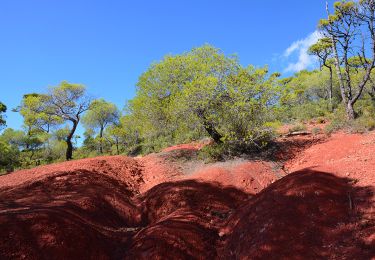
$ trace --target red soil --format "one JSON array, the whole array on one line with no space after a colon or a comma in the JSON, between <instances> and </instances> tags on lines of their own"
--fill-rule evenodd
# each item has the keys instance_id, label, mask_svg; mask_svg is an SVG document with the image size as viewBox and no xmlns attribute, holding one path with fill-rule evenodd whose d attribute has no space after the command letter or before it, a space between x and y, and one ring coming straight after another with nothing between
<instances>
[{"instance_id":1,"label":"red soil","mask_svg":"<svg viewBox=\"0 0 375 260\"><path fill-rule=\"evenodd\" d=\"M312 168L319 171L329 172L340 176L353 178L358 180L358 184L363 185L375 185L375 132L371 132L367 134L346 134L341 132L334 134L325 141L310 147L298 153L294 159L286 163L286 168L291 172L307 168Z\"/></svg>"},{"instance_id":2,"label":"red soil","mask_svg":"<svg viewBox=\"0 0 375 260\"><path fill-rule=\"evenodd\" d=\"M218 163L211 165L204 166L189 175L180 177L184 179L192 179L205 182L214 183L224 186L231 187L235 187L240 190L250 194L254 194L259 192L266 187L278 179L283 176L283 172L277 169L273 169L272 163L260 161L232 161L234 162L222 163Z\"/></svg>"},{"instance_id":3,"label":"red soil","mask_svg":"<svg viewBox=\"0 0 375 260\"><path fill-rule=\"evenodd\" d=\"M240 160L206 165L180 159L192 157L201 146L184 144L165 150L161 153L135 159L120 156L95 158L68 162L21 171L0 177L0 259L85 259L89 258L112 259L122 258L129 259L290 259L368 259L375 257L374 171L375 157L375 133L364 135L351 135L340 133L326 139L306 137L296 137L280 140L280 146L284 152L277 157L285 161L285 171L294 172L286 176L277 164L269 162Z\"/></svg>"},{"instance_id":4,"label":"red soil","mask_svg":"<svg viewBox=\"0 0 375 260\"><path fill-rule=\"evenodd\" d=\"M194 143L183 144L172 146L164 149L163 152L168 152L178 150L199 150L205 146L207 144L204 142L192 142Z\"/></svg>"}]
</instances>

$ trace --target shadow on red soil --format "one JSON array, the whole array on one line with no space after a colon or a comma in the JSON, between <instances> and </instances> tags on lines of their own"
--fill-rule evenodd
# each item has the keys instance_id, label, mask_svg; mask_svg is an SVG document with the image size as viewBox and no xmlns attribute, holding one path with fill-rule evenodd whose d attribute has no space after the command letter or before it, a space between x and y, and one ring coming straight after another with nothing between
<instances>
[{"instance_id":1,"label":"shadow on red soil","mask_svg":"<svg viewBox=\"0 0 375 260\"><path fill-rule=\"evenodd\" d=\"M82 170L71 172L63 172L32 183L26 183L0 191L0 259L124 259L269 259L273 258L282 259L370 259L375 256L375 219L365 214L372 205L368 203L373 195L371 187L357 187L350 179L340 178L332 174L306 169L286 176L254 196L233 187L224 187L214 183L207 183L191 180L163 183L154 187L144 194L138 195L126 184L111 176Z\"/></svg>"},{"instance_id":2,"label":"shadow on red soil","mask_svg":"<svg viewBox=\"0 0 375 260\"><path fill-rule=\"evenodd\" d=\"M123 227L131 227L138 226L141 220L141 213L131 199L133 195L128 186L120 181L102 174L81 170L73 172L63 172L32 183L28 183L0 191L0 259L78 259L116 257L116 249L123 247L130 237L129 232L123 232Z\"/></svg>"},{"instance_id":3,"label":"shadow on red soil","mask_svg":"<svg viewBox=\"0 0 375 260\"><path fill-rule=\"evenodd\" d=\"M279 161L286 161L294 159L299 153L305 150L314 145L324 142L326 138L323 134L318 136L298 136L294 137L280 138L275 144L275 149L274 147L275 152L271 159Z\"/></svg>"},{"instance_id":4,"label":"shadow on red soil","mask_svg":"<svg viewBox=\"0 0 375 260\"><path fill-rule=\"evenodd\" d=\"M236 214L231 217L228 226L229 233L226 246L222 252L223 258L250 259L370 259L375 256L375 241L371 236L375 230L375 218L367 219L364 214L370 205L366 204L373 195L372 187L355 187L350 179L340 178L328 173L318 172L310 169L306 169L287 176L271 185L236 211Z\"/></svg>"}]
</instances>

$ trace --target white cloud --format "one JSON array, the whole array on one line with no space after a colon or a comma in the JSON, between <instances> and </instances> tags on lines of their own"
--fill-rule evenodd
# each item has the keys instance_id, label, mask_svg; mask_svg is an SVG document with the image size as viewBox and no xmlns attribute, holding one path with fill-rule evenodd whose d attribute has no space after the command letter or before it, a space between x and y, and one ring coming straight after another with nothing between
<instances>
[{"instance_id":1,"label":"white cloud","mask_svg":"<svg viewBox=\"0 0 375 260\"><path fill-rule=\"evenodd\" d=\"M311 45L315 43L322 37L320 33L317 30L309 35L305 38L294 42L285 50L284 55L283 53L284 58L291 59L291 55L295 53L297 53L298 57L296 62L290 62L285 70L285 72L297 72L306 69L314 64L316 60L316 58L308 54L308 49Z\"/></svg>"}]
</instances>

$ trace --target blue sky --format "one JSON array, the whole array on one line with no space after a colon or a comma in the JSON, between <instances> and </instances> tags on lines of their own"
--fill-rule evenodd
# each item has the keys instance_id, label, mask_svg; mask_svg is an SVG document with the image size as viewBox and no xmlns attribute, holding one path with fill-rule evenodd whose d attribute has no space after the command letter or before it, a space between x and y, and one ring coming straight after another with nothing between
<instances>
[{"instance_id":1,"label":"blue sky","mask_svg":"<svg viewBox=\"0 0 375 260\"><path fill-rule=\"evenodd\" d=\"M306 47L318 37L314 32L319 19L325 16L325 0L284 0L220 0L160 1L91 0L0 0L0 100L8 106L7 127L20 128L22 124L22 118L16 113L9 111L19 104L23 94L46 91L47 87L56 85L63 80L86 85L90 94L97 98L101 97L113 102L122 108L126 100L132 98L135 93L135 85L140 74L146 70L152 62L159 61L165 54L177 54L206 43L211 44L221 49L227 54L237 54L243 65L253 64L259 66L268 64L271 70L289 74L300 69L313 66L313 62L305 53Z\"/></svg>"}]
</instances>

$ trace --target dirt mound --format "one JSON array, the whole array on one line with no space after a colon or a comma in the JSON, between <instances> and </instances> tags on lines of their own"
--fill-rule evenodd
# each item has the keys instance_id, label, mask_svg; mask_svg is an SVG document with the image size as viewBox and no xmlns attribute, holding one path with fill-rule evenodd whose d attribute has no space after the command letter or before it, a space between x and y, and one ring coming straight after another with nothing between
<instances>
[{"instance_id":1,"label":"dirt mound","mask_svg":"<svg viewBox=\"0 0 375 260\"><path fill-rule=\"evenodd\" d=\"M205 141L207 142L196 142L185 144L181 144L165 148L164 150L163 148L163 152L168 152L178 150L192 150L194 151L199 150L205 146L205 145L209 143L209 142Z\"/></svg>"},{"instance_id":2,"label":"dirt mound","mask_svg":"<svg viewBox=\"0 0 375 260\"><path fill-rule=\"evenodd\" d=\"M192 179L212 183L217 183L220 185L227 187L234 187L247 193L254 194L259 192L275 181L281 178L285 173L269 162L260 161L232 160L233 161L215 163L206 165L201 165L195 169L190 173L180 178L187 179Z\"/></svg>"},{"instance_id":3,"label":"dirt mound","mask_svg":"<svg viewBox=\"0 0 375 260\"><path fill-rule=\"evenodd\" d=\"M167 149L160 153L146 156L140 159L141 164L144 165L144 175L145 185L142 186L142 191L144 192L159 184L172 181L187 180L194 180L202 182L214 183L224 187L234 187L250 194L257 193L275 181L283 177L285 173L280 164L276 162L257 160L248 160L239 158L221 162L206 163L202 160L198 159L198 150L191 144L187 145L191 148L187 149L184 144L181 149L180 146L174 146L173 149Z\"/></svg>"},{"instance_id":4,"label":"dirt mound","mask_svg":"<svg viewBox=\"0 0 375 260\"><path fill-rule=\"evenodd\" d=\"M370 205L366 204L372 195L368 187L355 187L350 179L339 178L331 174L307 170L288 175L277 181L259 193L253 196L238 189L192 180L165 183L157 185L144 194L134 197L134 193L122 182L106 175L85 171L66 172L54 175L37 182L25 184L0 192L1 201L0 206L0 254L1 258L55 259L70 258L117 258L136 259L159 258L180 259L203 258L209 259L248 258L286 258L290 259L323 258L337 258L366 259L375 255L373 238L375 223L365 217L364 213Z\"/></svg>"},{"instance_id":5,"label":"dirt mound","mask_svg":"<svg viewBox=\"0 0 375 260\"><path fill-rule=\"evenodd\" d=\"M46 178L52 175L60 174L62 172L73 172L81 170L103 174L119 180L127 184L134 192L138 192L141 184L143 183L143 177L141 172L142 167L137 160L124 156L104 156L99 157L70 161L43 166L36 167L32 169L22 170L4 176L0 176L0 189L8 187L13 187L30 181L33 182Z\"/></svg>"},{"instance_id":6,"label":"dirt mound","mask_svg":"<svg viewBox=\"0 0 375 260\"><path fill-rule=\"evenodd\" d=\"M143 197L143 201L142 208L148 223L148 226L135 236L127 254L128 259L150 258L153 259L190 259L194 258L203 259L212 259L218 257L216 249L216 245L219 240L219 230L225 225L225 221L235 210L240 205L249 198L249 195L234 188L226 188L215 184L199 182L192 180L166 183L158 185L147 192Z\"/></svg>"},{"instance_id":7,"label":"dirt mound","mask_svg":"<svg viewBox=\"0 0 375 260\"><path fill-rule=\"evenodd\" d=\"M232 216L226 231L228 235L227 243L222 253L224 258L251 259L361 259L369 259L375 256L375 241L367 240L372 232L375 223L363 225L366 220L363 213L367 206L361 203L373 195L369 187L360 188L354 187L349 179L340 178L328 173L314 171L306 169L289 175L271 185L249 201Z\"/></svg>"},{"instance_id":8,"label":"dirt mound","mask_svg":"<svg viewBox=\"0 0 375 260\"><path fill-rule=\"evenodd\" d=\"M14 188L2 190L0 194L0 258L5 259L77 259L118 257L118 249L123 247L130 237L129 233L126 228L138 226L141 221L141 213L131 200L133 193L125 183L105 175L81 170L77 170L73 172L64 172L51 175L41 180L30 183L22 184Z\"/></svg>"},{"instance_id":9,"label":"dirt mound","mask_svg":"<svg viewBox=\"0 0 375 260\"><path fill-rule=\"evenodd\" d=\"M0 259L124 259L233 259L370 259L375 256L375 242L374 185L371 170L361 168L363 163L370 168L375 160L371 152L375 151L375 133L363 136L339 134L329 139L312 140L307 137L300 137L284 140L281 146L291 153L281 158L286 161L286 170L297 171L286 176L279 166L271 162L238 160L210 164L190 164L198 148L181 147L140 158L129 158L121 156L92 158L51 165L0 176ZM345 141L342 150L331 150ZM309 157L314 168L300 168L309 165ZM348 175L341 165L351 170Z\"/></svg>"},{"instance_id":10,"label":"dirt mound","mask_svg":"<svg viewBox=\"0 0 375 260\"><path fill-rule=\"evenodd\" d=\"M340 132L342 133L336 133L322 141L321 141L302 150L291 160L286 163L286 168L291 172L300 170L306 168L313 168L319 171L321 171L333 173L343 177L350 177L358 180L358 184L363 185L375 185L375 132L371 132L367 134L348 134Z\"/></svg>"}]
</instances>

